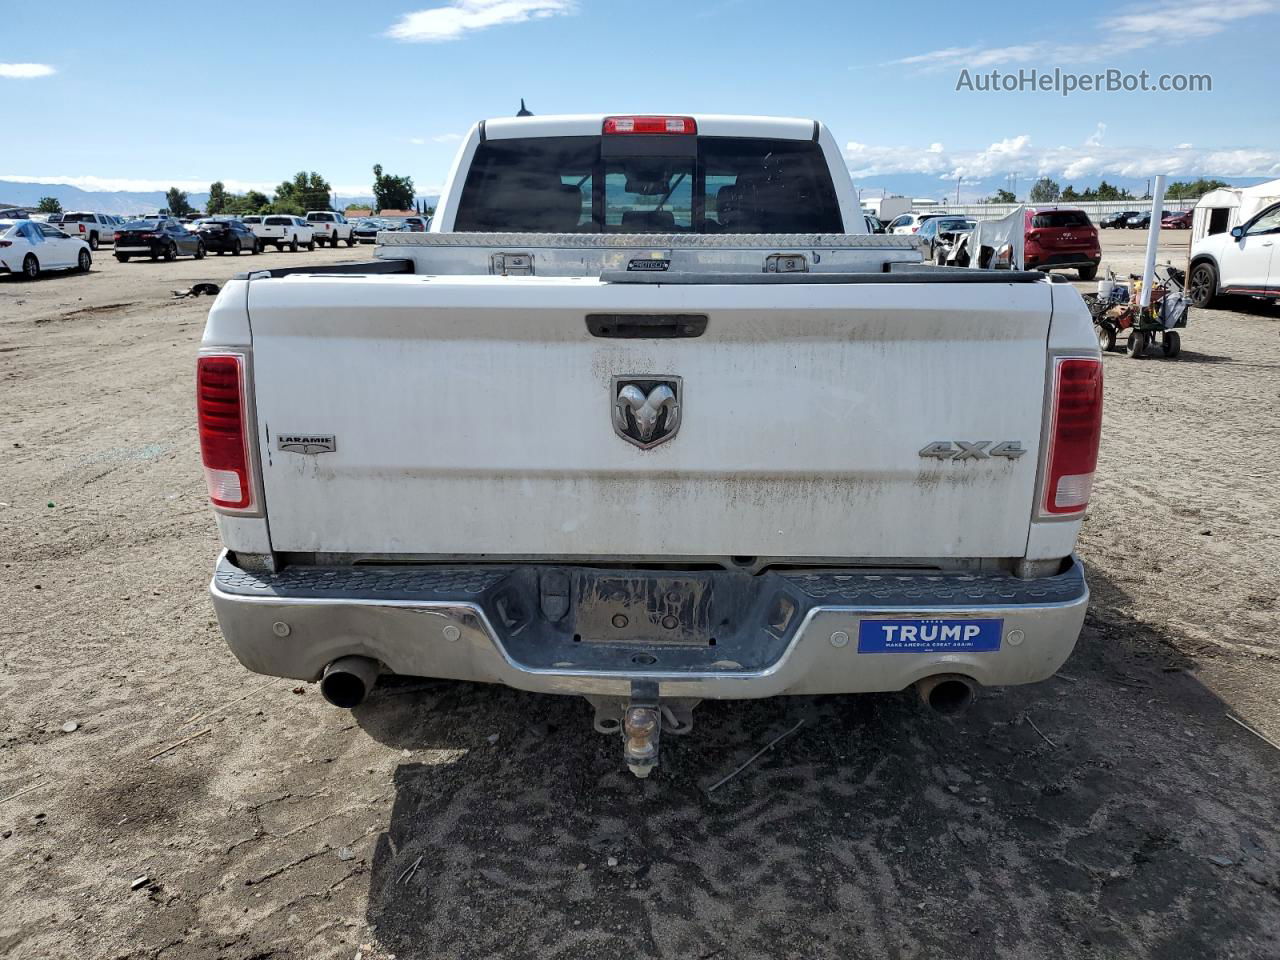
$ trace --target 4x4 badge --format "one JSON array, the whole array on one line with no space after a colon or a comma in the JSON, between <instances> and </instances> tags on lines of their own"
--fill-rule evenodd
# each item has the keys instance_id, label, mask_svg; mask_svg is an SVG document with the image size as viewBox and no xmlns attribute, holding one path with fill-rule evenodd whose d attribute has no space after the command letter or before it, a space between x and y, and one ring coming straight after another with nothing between
<instances>
[{"instance_id":1,"label":"4x4 badge","mask_svg":"<svg viewBox=\"0 0 1280 960\"><path fill-rule=\"evenodd\" d=\"M1014 461L1027 453L1020 441L958 441L938 441L928 444L918 452L921 457L960 461L969 460L983 460L995 457L1002 457Z\"/></svg>"},{"instance_id":2,"label":"4x4 badge","mask_svg":"<svg viewBox=\"0 0 1280 960\"><path fill-rule=\"evenodd\" d=\"M673 438L680 428L682 408L682 381L680 377L668 376L614 376L611 385L611 413L615 432L626 441L642 449L652 448Z\"/></svg>"}]
</instances>

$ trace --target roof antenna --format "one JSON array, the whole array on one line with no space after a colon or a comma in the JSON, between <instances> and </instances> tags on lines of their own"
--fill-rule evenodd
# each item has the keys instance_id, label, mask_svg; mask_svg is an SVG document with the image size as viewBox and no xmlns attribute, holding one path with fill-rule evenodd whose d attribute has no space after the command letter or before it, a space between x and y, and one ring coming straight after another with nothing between
<instances>
[{"instance_id":1,"label":"roof antenna","mask_svg":"<svg viewBox=\"0 0 1280 960\"><path fill-rule=\"evenodd\" d=\"M520 109L516 116L519 117L529 117L535 115L530 111L529 111L525 105L525 101L521 97L520 104Z\"/></svg>"}]
</instances>

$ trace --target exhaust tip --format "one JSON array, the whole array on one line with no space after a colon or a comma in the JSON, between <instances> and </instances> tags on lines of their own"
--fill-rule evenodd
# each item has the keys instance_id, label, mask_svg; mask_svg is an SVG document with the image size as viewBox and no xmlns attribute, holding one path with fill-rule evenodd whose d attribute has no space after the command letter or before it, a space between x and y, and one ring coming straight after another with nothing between
<instances>
[{"instance_id":1,"label":"exhaust tip","mask_svg":"<svg viewBox=\"0 0 1280 960\"><path fill-rule=\"evenodd\" d=\"M332 662L325 669L320 682L321 695L331 704L344 709L351 709L362 704L372 689L380 670L380 665L372 659L351 655Z\"/></svg>"},{"instance_id":2,"label":"exhaust tip","mask_svg":"<svg viewBox=\"0 0 1280 960\"><path fill-rule=\"evenodd\" d=\"M919 680L916 684L916 689L923 703L939 714L946 715L955 715L969 707L976 698L976 685L969 678L958 675L940 675Z\"/></svg>"}]
</instances>

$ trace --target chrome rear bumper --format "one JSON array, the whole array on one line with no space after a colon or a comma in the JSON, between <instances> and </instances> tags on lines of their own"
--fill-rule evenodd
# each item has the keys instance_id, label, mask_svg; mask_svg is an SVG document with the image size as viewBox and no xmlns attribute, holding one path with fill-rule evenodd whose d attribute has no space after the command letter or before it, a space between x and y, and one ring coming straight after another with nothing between
<instances>
[{"instance_id":1,"label":"chrome rear bumper","mask_svg":"<svg viewBox=\"0 0 1280 960\"><path fill-rule=\"evenodd\" d=\"M661 573L538 566L290 567L275 575L242 571L225 552L219 559L210 590L223 635L240 662L255 672L315 681L329 662L350 654L374 658L394 673L495 683L537 692L627 697L636 680L656 681L661 697L737 698L901 690L919 679L942 673L966 675L984 686L1026 683L1048 678L1069 657L1078 636L1090 595L1078 559L1057 576L1027 581L1004 575L848 571L776 572L754 577L730 573ZM692 617L698 624L685 632L658 609L669 600L681 618ZM610 623L622 623L630 615L639 626L605 637ZM623 599L609 584L634 585L635 595ZM681 643L657 638L667 620ZM654 614L635 617L636 604Z\"/></svg>"}]
</instances>

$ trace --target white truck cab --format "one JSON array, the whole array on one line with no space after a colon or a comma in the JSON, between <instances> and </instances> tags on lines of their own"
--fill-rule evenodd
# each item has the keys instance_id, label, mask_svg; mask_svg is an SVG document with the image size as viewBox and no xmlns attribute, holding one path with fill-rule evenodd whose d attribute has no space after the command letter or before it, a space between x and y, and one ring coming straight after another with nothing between
<instances>
[{"instance_id":1,"label":"white truck cab","mask_svg":"<svg viewBox=\"0 0 1280 960\"><path fill-rule=\"evenodd\" d=\"M332 247L337 247L340 241L345 241L348 247L354 246L353 226L348 222L343 214L332 211L309 211L305 217L306 221L311 224L314 232L315 240L323 247L326 243Z\"/></svg>"},{"instance_id":2,"label":"white truck cab","mask_svg":"<svg viewBox=\"0 0 1280 960\"><path fill-rule=\"evenodd\" d=\"M815 120L755 117L602 115L492 119L476 125L463 142L429 232L380 233L374 262L252 272L226 283L211 310L197 366L197 417L209 493L223 543L210 590L223 634L242 664L259 673L317 681L332 704L356 706L383 672L499 683L538 693L583 695L593 704L595 729L618 738L627 767L642 777L657 765L662 731L687 732L700 699L905 690L944 712L965 706L981 686L1043 681L1071 654L1089 595L1074 548L1091 490L1101 421L1101 361L1089 314L1076 290L1040 273L923 266L917 237L868 234L835 137Z\"/></svg>"}]
</instances>

